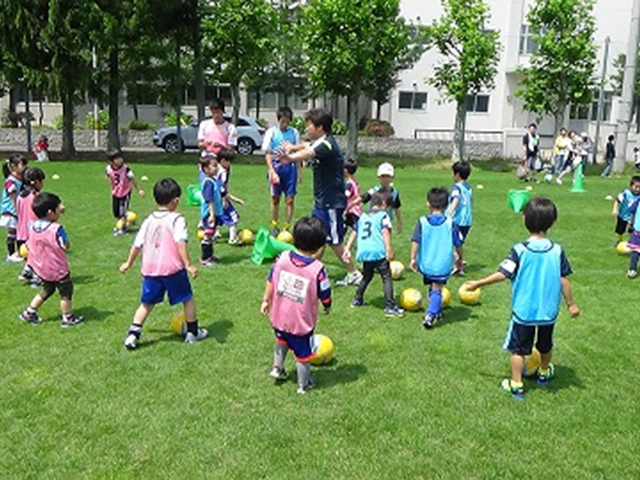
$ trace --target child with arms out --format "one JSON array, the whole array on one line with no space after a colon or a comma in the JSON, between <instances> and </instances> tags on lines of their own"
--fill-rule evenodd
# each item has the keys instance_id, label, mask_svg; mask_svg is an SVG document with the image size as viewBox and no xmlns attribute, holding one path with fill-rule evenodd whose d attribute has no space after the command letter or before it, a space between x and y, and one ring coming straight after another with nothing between
<instances>
[{"instance_id":1,"label":"child with arms out","mask_svg":"<svg viewBox=\"0 0 640 480\"><path fill-rule=\"evenodd\" d=\"M537 197L530 200L525 207L523 213L525 226L531 235L528 239L515 245L507 258L500 265L497 272L481 280L466 282L465 288L472 291L480 287L510 279L512 283L511 316L509 328L503 347L511 353L511 378L503 380L502 388L510 393L514 399L524 399L524 387L522 376L526 356L531 354L534 341L541 357L537 383L545 387L553 377L554 369L551 363L554 326L558 316L561 298L564 297L571 317L579 316L580 310L574 300L570 283L567 278L573 272L561 246L547 238L547 233L557 219L557 210L555 205L550 199Z\"/></svg>"},{"instance_id":2,"label":"child with arms out","mask_svg":"<svg viewBox=\"0 0 640 480\"><path fill-rule=\"evenodd\" d=\"M401 207L402 206L399 193L395 188L392 183L395 177L395 170L392 164L386 162L379 165L377 173L379 184L371 188L361 196L362 203L368 203L375 192L383 188L389 189L391 192L391 198L388 207L388 211L390 218L396 217L397 221L397 225L396 229L398 234L402 233L402 228L403 224L402 220Z\"/></svg>"},{"instance_id":3,"label":"child with arms out","mask_svg":"<svg viewBox=\"0 0 640 480\"><path fill-rule=\"evenodd\" d=\"M124 342L124 347L130 350L137 348L144 323L156 304L163 302L167 292L170 305L183 304L187 332L185 336L185 343L193 343L207 337L207 330L199 328L193 294L187 272L196 279L198 272L191 262L187 247L188 238L186 221L183 216L176 211L181 193L181 189L177 182L170 177L158 181L154 187L154 196L158 209L149 215L142 224L137 234L127 260L120 267L120 272L125 273L133 264L140 252L143 254L141 272L143 277L141 303L136 311Z\"/></svg>"},{"instance_id":4,"label":"child with arms out","mask_svg":"<svg viewBox=\"0 0 640 480\"><path fill-rule=\"evenodd\" d=\"M293 350L296 360L296 367L298 378L298 394L305 394L313 383L310 374L310 362L314 355L313 338L318 319L318 302L322 303L325 313L329 313L331 306L331 288L327 273L321 260L326 245L326 231L322 221L314 217L303 217L296 222L293 233L295 252L283 252L276 261L269 274L260 309L262 315L269 315L276 339L274 350L274 364L269 376L277 380L285 380L287 376L284 366L286 355L289 349Z\"/></svg>"}]
</instances>

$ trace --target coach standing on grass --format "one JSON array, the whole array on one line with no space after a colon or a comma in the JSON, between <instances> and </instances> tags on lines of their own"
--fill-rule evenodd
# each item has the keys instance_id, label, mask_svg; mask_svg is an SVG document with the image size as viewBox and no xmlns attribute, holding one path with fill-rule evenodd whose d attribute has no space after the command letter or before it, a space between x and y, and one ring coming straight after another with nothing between
<instances>
[{"instance_id":1,"label":"coach standing on grass","mask_svg":"<svg viewBox=\"0 0 640 480\"><path fill-rule=\"evenodd\" d=\"M335 139L331 133L333 121L332 114L325 109L317 108L307 112L305 116L306 130L310 143L302 143L297 145L287 144L282 145L284 152L280 157L280 161L284 163L305 161L310 160L313 171L314 206L312 215L323 222L327 231L327 242L331 247L338 258L346 264L348 274L340 284L351 285L358 285L363 275L357 270L354 262L349 253L345 251L343 243L344 237L344 223L343 216L346 205L346 200L344 178L344 157Z\"/></svg>"}]
</instances>

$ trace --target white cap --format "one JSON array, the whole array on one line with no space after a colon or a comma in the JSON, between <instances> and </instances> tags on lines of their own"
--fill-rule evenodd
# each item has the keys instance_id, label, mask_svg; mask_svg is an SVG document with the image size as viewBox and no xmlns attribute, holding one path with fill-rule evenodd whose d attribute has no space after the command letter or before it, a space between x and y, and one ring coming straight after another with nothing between
<instances>
[{"instance_id":1,"label":"white cap","mask_svg":"<svg viewBox=\"0 0 640 480\"><path fill-rule=\"evenodd\" d=\"M393 177L394 175L394 168L392 164L386 162L379 165L377 172L377 177L384 176L389 176Z\"/></svg>"}]
</instances>

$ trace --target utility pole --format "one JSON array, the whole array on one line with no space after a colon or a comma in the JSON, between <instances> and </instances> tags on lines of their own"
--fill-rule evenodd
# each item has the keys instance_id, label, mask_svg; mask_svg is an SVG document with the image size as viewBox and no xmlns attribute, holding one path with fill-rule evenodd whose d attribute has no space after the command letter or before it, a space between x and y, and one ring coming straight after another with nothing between
<instances>
[{"instance_id":1,"label":"utility pole","mask_svg":"<svg viewBox=\"0 0 640 480\"><path fill-rule=\"evenodd\" d=\"M594 141L593 156L593 163L596 164L601 124L603 116L604 96L604 89L608 62L610 42L610 38L608 35L605 40L605 47L602 68L602 72L600 81L598 102L597 117L596 129Z\"/></svg>"},{"instance_id":2,"label":"utility pole","mask_svg":"<svg viewBox=\"0 0 640 480\"><path fill-rule=\"evenodd\" d=\"M632 14L623 81L623 86L622 97L616 131L616 150L617 154L614 164L613 171L619 173L624 170L626 161L627 153L628 134L631 121L635 90L639 35L640 33L640 0L634 0Z\"/></svg>"}]
</instances>

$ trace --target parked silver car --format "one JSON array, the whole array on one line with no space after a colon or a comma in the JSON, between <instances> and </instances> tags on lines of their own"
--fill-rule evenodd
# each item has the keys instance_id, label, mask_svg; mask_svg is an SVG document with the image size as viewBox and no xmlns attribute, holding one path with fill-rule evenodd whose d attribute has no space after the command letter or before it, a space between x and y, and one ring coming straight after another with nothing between
<instances>
[{"instance_id":1,"label":"parked silver car","mask_svg":"<svg viewBox=\"0 0 640 480\"><path fill-rule=\"evenodd\" d=\"M238 131L237 152L242 155L249 155L255 150L261 148L263 139L266 129L260 126L255 119L246 116L240 115L238 119L237 129ZM176 127L165 127L159 129L154 132L153 139L154 145L165 150L167 153L178 153L179 147ZM198 149L198 122L195 120L192 124L181 127L182 149ZM231 116L226 114L224 116L226 121L231 122Z\"/></svg>"}]
</instances>

